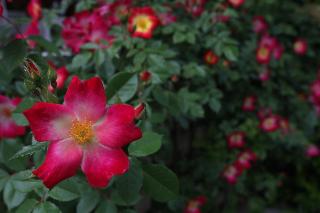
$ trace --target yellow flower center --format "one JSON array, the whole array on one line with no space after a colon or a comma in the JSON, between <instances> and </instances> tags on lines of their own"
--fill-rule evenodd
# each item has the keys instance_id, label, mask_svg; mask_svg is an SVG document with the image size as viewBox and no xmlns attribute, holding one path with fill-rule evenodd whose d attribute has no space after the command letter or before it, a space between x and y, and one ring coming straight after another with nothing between
<instances>
[{"instance_id":1,"label":"yellow flower center","mask_svg":"<svg viewBox=\"0 0 320 213\"><path fill-rule=\"evenodd\" d=\"M69 132L70 136L79 144L84 144L90 142L94 135L92 127L92 122L88 121L79 121L75 120L77 121L73 121L71 128Z\"/></svg>"},{"instance_id":2,"label":"yellow flower center","mask_svg":"<svg viewBox=\"0 0 320 213\"><path fill-rule=\"evenodd\" d=\"M264 48L260 48L259 51L259 53L258 53L260 57L265 58L267 58L269 54L269 49L262 47Z\"/></svg>"},{"instance_id":3,"label":"yellow flower center","mask_svg":"<svg viewBox=\"0 0 320 213\"><path fill-rule=\"evenodd\" d=\"M139 32L148 32L151 26L152 26L152 22L148 16L144 15L141 15L137 16L134 20L134 26L136 27L136 31Z\"/></svg>"}]
</instances>

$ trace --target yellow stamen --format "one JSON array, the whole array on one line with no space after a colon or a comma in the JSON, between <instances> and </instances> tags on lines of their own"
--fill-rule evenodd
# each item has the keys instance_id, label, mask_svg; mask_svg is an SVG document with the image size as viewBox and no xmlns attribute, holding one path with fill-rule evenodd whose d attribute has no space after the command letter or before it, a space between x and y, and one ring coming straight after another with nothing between
<instances>
[{"instance_id":1,"label":"yellow stamen","mask_svg":"<svg viewBox=\"0 0 320 213\"><path fill-rule=\"evenodd\" d=\"M136 31L139 32L148 32L150 29L152 25L152 20L150 20L150 17L146 15L141 15L137 16L134 20L134 26L136 27Z\"/></svg>"},{"instance_id":2,"label":"yellow stamen","mask_svg":"<svg viewBox=\"0 0 320 213\"><path fill-rule=\"evenodd\" d=\"M92 127L92 122L88 121L79 121L75 120L77 121L73 121L71 128L69 132L70 136L78 143L80 144L84 144L90 142L94 135Z\"/></svg>"}]
</instances>

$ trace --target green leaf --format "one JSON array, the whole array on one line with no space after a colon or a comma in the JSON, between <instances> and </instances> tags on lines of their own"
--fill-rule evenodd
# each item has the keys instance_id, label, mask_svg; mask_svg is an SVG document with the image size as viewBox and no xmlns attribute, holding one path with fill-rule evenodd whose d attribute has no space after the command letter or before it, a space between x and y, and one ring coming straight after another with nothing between
<instances>
[{"instance_id":1,"label":"green leaf","mask_svg":"<svg viewBox=\"0 0 320 213\"><path fill-rule=\"evenodd\" d=\"M43 150L45 150L47 147L47 143L36 143L36 144L25 146L23 148L10 158L10 160L23 157L27 156L32 155L36 152Z\"/></svg>"},{"instance_id":2,"label":"green leaf","mask_svg":"<svg viewBox=\"0 0 320 213\"><path fill-rule=\"evenodd\" d=\"M221 104L219 100L215 98L211 98L209 102L209 105L211 109L215 112L219 112L221 108Z\"/></svg>"},{"instance_id":3,"label":"green leaf","mask_svg":"<svg viewBox=\"0 0 320 213\"><path fill-rule=\"evenodd\" d=\"M156 152L160 149L162 136L156 133L152 132L145 132L142 138L129 145L128 150L128 151L131 156L142 157L150 155Z\"/></svg>"},{"instance_id":4,"label":"green leaf","mask_svg":"<svg viewBox=\"0 0 320 213\"><path fill-rule=\"evenodd\" d=\"M154 199L160 202L166 202L170 200L172 200L176 198L179 192L179 182L177 176L170 170L164 166L162 165L157 165L153 164L155 165L147 165L143 167L144 173L144 179L143 188L146 193Z\"/></svg>"},{"instance_id":5,"label":"green leaf","mask_svg":"<svg viewBox=\"0 0 320 213\"><path fill-rule=\"evenodd\" d=\"M1 192L9 178L10 178L9 174L5 171L1 169L0 170L0 192Z\"/></svg>"},{"instance_id":6,"label":"green leaf","mask_svg":"<svg viewBox=\"0 0 320 213\"><path fill-rule=\"evenodd\" d=\"M17 125L26 126L29 124L29 123L25 116L23 115L25 114L19 113L13 113L12 115L12 119L14 120Z\"/></svg>"},{"instance_id":7,"label":"green leaf","mask_svg":"<svg viewBox=\"0 0 320 213\"><path fill-rule=\"evenodd\" d=\"M19 40L14 40L8 44L2 49L3 53L3 57L1 61L1 65L5 71L9 73L10 72L20 65L21 65L23 61L27 54L27 46L25 40L17 39Z\"/></svg>"},{"instance_id":8,"label":"green leaf","mask_svg":"<svg viewBox=\"0 0 320 213\"><path fill-rule=\"evenodd\" d=\"M69 179L60 183L52 189L49 193L49 197L59 201L70 201L79 198L80 196L77 184L73 179Z\"/></svg>"},{"instance_id":9,"label":"green leaf","mask_svg":"<svg viewBox=\"0 0 320 213\"><path fill-rule=\"evenodd\" d=\"M61 212L59 208L54 204L50 202L43 202L45 203L41 203L35 207L32 213L59 213Z\"/></svg>"},{"instance_id":10,"label":"green leaf","mask_svg":"<svg viewBox=\"0 0 320 213\"><path fill-rule=\"evenodd\" d=\"M181 32L175 32L173 36L173 43L179 43L183 42L186 38L185 34Z\"/></svg>"},{"instance_id":11,"label":"green leaf","mask_svg":"<svg viewBox=\"0 0 320 213\"><path fill-rule=\"evenodd\" d=\"M132 158L129 171L123 175L119 177L116 181L116 187L118 194L124 202L124 204L128 205L133 204L138 200L139 200L139 193L141 189L143 181L143 177L142 170L139 160L133 159Z\"/></svg>"},{"instance_id":12,"label":"green leaf","mask_svg":"<svg viewBox=\"0 0 320 213\"><path fill-rule=\"evenodd\" d=\"M107 86L106 91L107 98L110 99L128 82L133 76L135 73L127 72L119 72L112 77Z\"/></svg>"},{"instance_id":13,"label":"green leaf","mask_svg":"<svg viewBox=\"0 0 320 213\"><path fill-rule=\"evenodd\" d=\"M21 141L17 140L10 139L6 139L0 143L0 158L5 165L11 169L15 171L20 171L25 169L27 165L27 158L24 157L22 158L10 160L13 155L23 148Z\"/></svg>"},{"instance_id":14,"label":"green leaf","mask_svg":"<svg viewBox=\"0 0 320 213\"><path fill-rule=\"evenodd\" d=\"M27 195L27 193L20 192L16 190L13 186L11 181L8 181L5 186L4 188L3 197L5 203L9 210L16 207L20 205L25 199Z\"/></svg>"},{"instance_id":15,"label":"green leaf","mask_svg":"<svg viewBox=\"0 0 320 213\"><path fill-rule=\"evenodd\" d=\"M87 190L82 194L79 202L77 205L77 213L89 213L95 208L98 203L100 198L100 194L95 190L89 188L89 190Z\"/></svg>"},{"instance_id":16,"label":"green leaf","mask_svg":"<svg viewBox=\"0 0 320 213\"><path fill-rule=\"evenodd\" d=\"M103 200L102 201L97 208L94 213L117 213L117 209L115 205L112 202Z\"/></svg>"},{"instance_id":17,"label":"green leaf","mask_svg":"<svg viewBox=\"0 0 320 213\"><path fill-rule=\"evenodd\" d=\"M38 202L37 200L33 199L26 199L17 209L15 212L16 213L31 213Z\"/></svg>"},{"instance_id":18,"label":"green leaf","mask_svg":"<svg viewBox=\"0 0 320 213\"><path fill-rule=\"evenodd\" d=\"M44 37L40 36L29 36L28 38L36 42L38 47L39 46L42 47L50 52L59 52L59 50L54 43L51 42L45 39Z\"/></svg>"},{"instance_id":19,"label":"green leaf","mask_svg":"<svg viewBox=\"0 0 320 213\"><path fill-rule=\"evenodd\" d=\"M82 53L75 56L72 61L72 66L73 68L77 68L84 67L89 61L92 55L90 52L84 52L86 53Z\"/></svg>"},{"instance_id":20,"label":"green leaf","mask_svg":"<svg viewBox=\"0 0 320 213\"><path fill-rule=\"evenodd\" d=\"M128 82L122 86L122 88L118 91L117 96L119 99L120 97L121 102L126 102L132 98L135 95L138 88L138 79L137 75L133 75Z\"/></svg>"},{"instance_id":21,"label":"green leaf","mask_svg":"<svg viewBox=\"0 0 320 213\"><path fill-rule=\"evenodd\" d=\"M14 111L14 113L21 113L28 109L32 107L35 102L35 100L33 98L29 97L25 98L19 103L19 104Z\"/></svg>"},{"instance_id":22,"label":"green leaf","mask_svg":"<svg viewBox=\"0 0 320 213\"><path fill-rule=\"evenodd\" d=\"M229 59L231 61L237 61L238 55L239 55L239 51L237 47L233 45L227 45L229 46L225 46L223 50L223 52L227 59Z\"/></svg>"}]
</instances>

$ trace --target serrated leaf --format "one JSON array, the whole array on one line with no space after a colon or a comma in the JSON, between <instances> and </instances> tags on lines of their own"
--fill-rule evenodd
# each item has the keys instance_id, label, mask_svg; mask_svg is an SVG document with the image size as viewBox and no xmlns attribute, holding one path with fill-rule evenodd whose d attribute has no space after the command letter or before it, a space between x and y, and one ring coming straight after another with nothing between
<instances>
[{"instance_id":1,"label":"serrated leaf","mask_svg":"<svg viewBox=\"0 0 320 213\"><path fill-rule=\"evenodd\" d=\"M79 201L77 205L77 213L90 213L95 208L98 203L100 198L100 194L95 190L91 189L87 190L81 195L81 196Z\"/></svg>"},{"instance_id":2,"label":"serrated leaf","mask_svg":"<svg viewBox=\"0 0 320 213\"><path fill-rule=\"evenodd\" d=\"M117 208L112 202L103 200L102 201L98 206L94 213L117 213Z\"/></svg>"},{"instance_id":3,"label":"serrated leaf","mask_svg":"<svg viewBox=\"0 0 320 213\"><path fill-rule=\"evenodd\" d=\"M73 181L75 180L69 179L60 183L52 189L49 193L49 197L59 201L70 201L79 198L80 196L77 184L77 183Z\"/></svg>"},{"instance_id":4,"label":"serrated leaf","mask_svg":"<svg viewBox=\"0 0 320 213\"><path fill-rule=\"evenodd\" d=\"M27 54L27 46L25 40L19 40L14 40L5 46L2 50L4 54L2 59L1 62L1 66L3 66L5 71L8 72L10 72L20 65L23 61Z\"/></svg>"},{"instance_id":5,"label":"serrated leaf","mask_svg":"<svg viewBox=\"0 0 320 213\"><path fill-rule=\"evenodd\" d=\"M31 213L36 205L37 205L38 201L34 199L26 199L17 209L15 212L16 213Z\"/></svg>"},{"instance_id":6,"label":"serrated leaf","mask_svg":"<svg viewBox=\"0 0 320 213\"><path fill-rule=\"evenodd\" d=\"M163 165L159 165L153 164L155 165L147 165L143 167L144 173L144 179L143 188L146 193L154 199L160 202L166 202L170 200L172 200L176 198L179 192L179 182L177 176L170 170L164 166Z\"/></svg>"},{"instance_id":7,"label":"serrated leaf","mask_svg":"<svg viewBox=\"0 0 320 213\"><path fill-rule=\"evenodd\" d=\"M106 88L106 94L108 99L111 99L126 83L132 78L135 73L129 72L120 72L116 74L115 74L109 82Z\"/></svg>"},{"instance_id":8,"label":"serrated leaf","mask_svg":"<svg viewBox=\"0 0 320 213\"><path fill-rule=\"evenodd\" d=\"M38 204L40 205L36 205L32 213L59 213L61 212L59 208L54 204L50 202L46 202L42 203Z\"/></svg>"},{"instance_id":9,"label":"serrated leaf","mask_svg":"<svg viewBox=\"0 0 320 213\"><path fill-rule=\"evenodd\" d=\"M162 136L156 133L152 132L145 132L142 138L130 144L128 148L128 151L131 156L142 157L150 155L156 152L160 149Z\"/></svg>"},{"instance_id":10,"label":"serrated leaf","mask_svg":"<svg viewBox=\"0 0 320 213\"><path fill-rule=\"evenodd\" d=\"M28 156L34 154L34 153L39 151L44 150L47 148L47 143L36 143L36 144L25 146L23 148L10 158L10 160L23 157Z\"/></svg>"},{"instance_id":11,"label":"serrated leaf","mask_svg":"<svg viewBox=\"0 0 320 213\"><path fill-rule=\"evenodd\" d=\"M15 189L10 181L8 181L4 188L3 197L5 203L9 210L16 207L22 203L25 199L27 195L27 193L20 192Z\"/></svg>"}]
</instances>

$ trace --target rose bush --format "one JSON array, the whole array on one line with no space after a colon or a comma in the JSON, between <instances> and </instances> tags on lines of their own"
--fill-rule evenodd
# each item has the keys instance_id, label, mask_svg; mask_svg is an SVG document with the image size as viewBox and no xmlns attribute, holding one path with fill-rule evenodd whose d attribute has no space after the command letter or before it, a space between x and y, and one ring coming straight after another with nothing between
<instances>
[{"instance_id":1,"label":"rose bush","mask_svg":"<svg viewBox=\"0 0 320 213\"><path fill-rule=\"evenodd\" d=\"M320 200L318 168L320 164L319 129L318 119L320 99L318 50L320 45L319 35L320 5L313 1L287 0L185 0L137 1L133 0L25 1L0 1L0 154L0 212L125 212L262 212L267 210L316 212L320 209L317 204Z\"/></svg>"}]
</instances>

